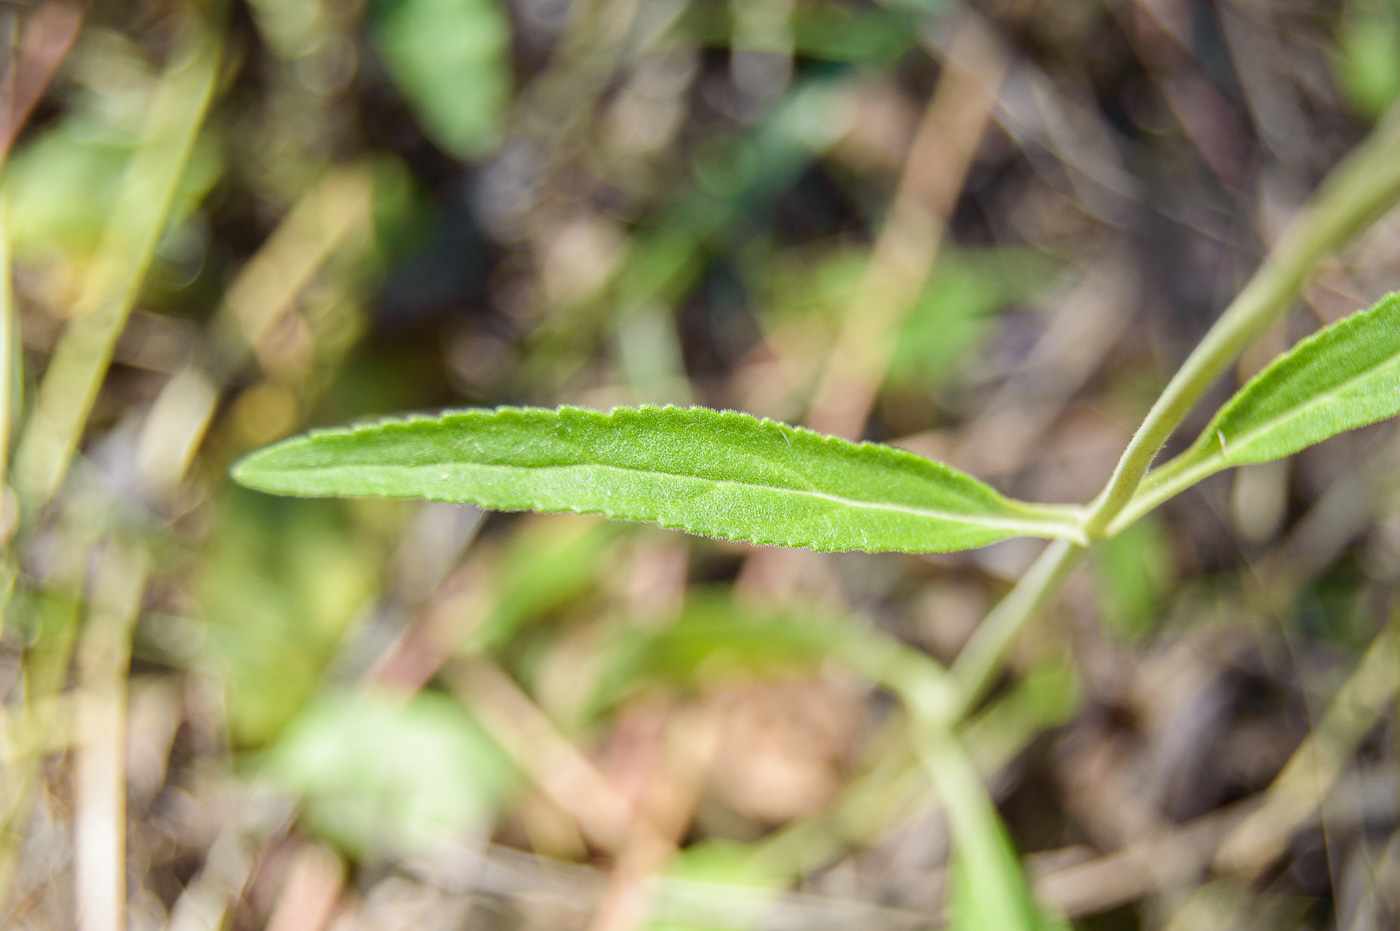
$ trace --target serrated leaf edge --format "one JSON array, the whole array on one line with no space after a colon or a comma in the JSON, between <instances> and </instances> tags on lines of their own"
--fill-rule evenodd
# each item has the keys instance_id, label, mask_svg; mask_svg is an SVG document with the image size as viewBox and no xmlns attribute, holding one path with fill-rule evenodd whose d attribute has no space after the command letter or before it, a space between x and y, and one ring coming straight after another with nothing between
<instances>
[{"instance_id":1,"label":"serrated leaf edge","mask_svg":"<svg viewBox=\"0 0 1400 931\"><path fill-rule=\"evenodd\" d=\"M438 424L456 415L559 415L567 413L606 418L622 412L700 412L776 430L803 434L829 446L907 458L911 463L979 483L1010 508L1026 513L1024 518L971 515L931 508L857 500L814 490L801 490L722 479L704 479L713 484L757 489L775 493L809 496L854 508L909 514L1016 534L1065 539L1084 545L1088 543L1079 519L1080 509L1072 505L1037 504L1007 497L986 484L950 466L897 447L863 441L857 442L734 410L674 405L620 406L604 411L569 405L554 408L503 406L492 408L445 409L438 415L419 414L379 419L345 427L314 429L248 454L233 465L230 471L234 480L251 488L296 495L247 478L248 467L260 457L281 448L319 438L347 436L409 428L418 424ZM637 521L604 508L550 507L550 513L598 514L611 519ZM689 474L593 463L588 468L692 478ZM729 536L718 538L769 545L793 545L777 534L771 539L748 536ZM712 534L696 530L690 522L639 521L712 538ZM396 467L407 470L437 468L450 462ZM301 474L333 471L341 467L296 469ZM567 468L571 466L538 466L505 465L498 468ZM411 498L416 496L384 494L375 497ZM858 546L849 548L858 551L871 551ZM525 510L514 508L491 508L498 510Z\"/></svg>"}]
</instances>

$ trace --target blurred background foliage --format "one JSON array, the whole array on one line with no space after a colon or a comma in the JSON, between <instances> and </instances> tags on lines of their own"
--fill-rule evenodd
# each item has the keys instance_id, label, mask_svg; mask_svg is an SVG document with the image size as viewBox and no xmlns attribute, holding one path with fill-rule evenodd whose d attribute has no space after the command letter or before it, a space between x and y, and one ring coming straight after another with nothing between
<instances>
[{"instance_id":1,"label":"blurred background foliage","mask_svg":"<svg viewBox=\"0 0 1400 931\"><path fill-rule=\"evenodd\" d=\"M304 428L451 405L685 403L734 408L934 455L1025 498L1080 502L1096 491L1157 391L1323 176L1400 94L1400 5L1393 0L731 0L3 0L0 132L0 433L5 614L0 647L0 925L19 929L436 929L1393 928L1400 919L1396 584L1400 577L1400 442L1387 424L1345 435L1291 460L1218 476L1101 548L1017 648L929 773L917 761L880 671L951 660L1038 549L1026 540L938 558L771 551L597 521L396 502L312 502L262 497L231 487L226 467L242 453ZM1243 379L1299 335L1368 303L1400 282L1400 218L1388 217L1326 268L1293 315L1240 362Z\"/></svg>"}]
</instances>

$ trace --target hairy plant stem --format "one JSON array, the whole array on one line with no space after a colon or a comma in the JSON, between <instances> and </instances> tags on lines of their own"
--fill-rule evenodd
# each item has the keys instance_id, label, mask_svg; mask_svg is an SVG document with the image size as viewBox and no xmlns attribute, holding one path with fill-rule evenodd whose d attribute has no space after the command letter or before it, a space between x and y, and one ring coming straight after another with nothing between
<instances>
[{"instance_id":1,"label":"hairy plant stem","mask_svg":"<svg viewBox=\"0 0 1400 931\"><path fill-rule=\"evenodd\" d=\"M1090 544L1120 531L1127 523L1115 520L1133 501L1157 453L1197 401L1238 355L1292 305L1320 261L1347 244L1400 200L1400 109L1395 107L1366 139L1325 180L1308 207L1176 373L1137 430L1102 492L1085 508L1083 522ZM1063 540L1052 542L1027 572L985 619L949 671L958 693L953 720L911 709L917 726L943 730L962 718L986 692L1011 641L1054 595L1087 547ZM1134 505L1124 517L1139 517L1151 508ZM1143 502L1155 504L1170 496L1147 494Z\"/></svg>"},{"instance_id":2,"label":"hairy plant stem","mask_svg":"<svg viewBox=\"0 0 1400 931\"><path fill-rule=\"evenodd\" d=\"M1321 260L1344 246L1400 200L1400 110L1393 110L1368 138L1325 180L1312 202L1173 377L1133 437L1105 488L1089 507L1085 525L1090 539L1103 539L1110 523L1132 498L1165 441L1224 369L1289 307Z\"/></svg>"}]
</instances>

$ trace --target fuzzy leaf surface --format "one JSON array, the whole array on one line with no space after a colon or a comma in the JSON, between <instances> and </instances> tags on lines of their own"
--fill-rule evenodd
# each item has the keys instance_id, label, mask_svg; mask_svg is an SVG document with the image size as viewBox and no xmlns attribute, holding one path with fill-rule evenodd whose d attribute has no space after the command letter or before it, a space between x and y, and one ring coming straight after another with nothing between
<instances>
[{"instance_id":1,"label":"fuzzy leaf surface","mask_svg":"<svg viewBox=\"0 0 1400 931\"><path fill-rule=\"evenodd\" d=\"M843 440L730 411L672 407L619 408L608 413L565 407L474 409L303 435L251 454L234 467L234 479L247 486L272 493L305 496L416 498L478 505L493 509L593 513L737 541L825 550L941 552L971 548L1016 535L1082 538L1072 509L1017 502L955 469L891 447Z\"/></svg>"}]
</instances>

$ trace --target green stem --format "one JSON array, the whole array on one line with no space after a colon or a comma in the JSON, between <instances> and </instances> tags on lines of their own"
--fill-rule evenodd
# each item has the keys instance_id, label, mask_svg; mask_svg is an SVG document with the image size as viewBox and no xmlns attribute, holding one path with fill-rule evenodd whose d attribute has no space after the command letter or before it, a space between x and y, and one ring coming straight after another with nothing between
<instances>
[{"instance_id":1,"label":"green stem","mask_svg":"<svg viewBox=\"0 0 1400 931\"><path fill-rule=\"evenodd\" d=\"M1393 110L1368 138L1327 178L1308 208L1187 359L1150 410L1120 460L1108 484L1091 505L1085 527L1091 539L1103 538L1114 517L1129 503L1162 445L1223 370L1289 307L1322 259L1343 247L1400 200L1400 112Z\"/></svg>"},{"instance_id":2,"label":"green stem","mask_svg":"<svg viewBox=\"0 0 1400 931\"><path fill-rule=\"evenodd\" d=\"M1161 446L1203 394L1232 361L1289 307L1322 259L1347 244L1400 200L1400 110L1398 106L1329 176L1290 231L1192 353L1148 413L1102 492L1087 508L1084 524L1089 541L1105 539L1202 476L1190 468L1166 468L1161 486L1133 499ZM1063 540L1054 542L987 617L949 672L958 689L961 714L974 706L990 684L1007 648L1022 628L1051 599L1085 550L1082 546Z\"/></svg>"},{"instance_id":3,"label":"green stem","mask_svg":"<svg viewBox=\"0 0 1400 931\"><path fill-rule=\"evenodd\" d=\"M1165 467L1150 472L1126 506L1119 511L1108 525L1104 534L1106 538L1112 538L1142 517L1176 495L1222 469L1225 465L1218 460L1205 460L1183 467L1164 472Z\"/></svg>"},{"instance_id":4,"label":"green stem","mask_svg":"<svg viewBox=\"0 0 1400 931\"><path fill-rule=\"evenodd\" d=\"M1011 642L1031 617L1035 616L1058 591L1064 580L1085 552L1085 547L1062 540L1050 543L1031 567L1005 597L996 605L963 648L950 672L957 694L956 703L953 707L953 720L960 720L973 708L989 688L1004 655Z\"/></svg>"}]
</instances>

